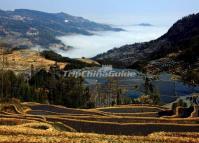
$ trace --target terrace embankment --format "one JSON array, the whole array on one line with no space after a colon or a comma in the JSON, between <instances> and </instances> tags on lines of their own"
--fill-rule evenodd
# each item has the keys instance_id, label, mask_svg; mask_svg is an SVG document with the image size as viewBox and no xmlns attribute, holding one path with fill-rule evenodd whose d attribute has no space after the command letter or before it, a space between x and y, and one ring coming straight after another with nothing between
<instances>
[{"instance_id":1,"label":"terrace embankment","mask_svg":"<svg viewBox=\"0 0 199 143\"><path fill-rule=\"evenodd\" d=\"M62 106L48 105L31 105L33 106L28 106L32 109L26 113L28 114L39 115L69 115L67 114L72 115L81 115L79 116L84 115L102 115L102 114L97 112L93 112L89 110L84 110L78 109L66 108Z\"/></svg>"}]
</instances>

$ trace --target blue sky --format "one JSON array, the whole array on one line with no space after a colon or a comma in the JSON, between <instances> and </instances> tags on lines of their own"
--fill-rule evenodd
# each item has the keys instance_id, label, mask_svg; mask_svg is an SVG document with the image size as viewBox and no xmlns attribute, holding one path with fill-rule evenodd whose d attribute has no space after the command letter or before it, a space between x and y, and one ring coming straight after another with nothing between
<instances>
[{"instance_id":1,"label":"blue sky","mask_svg":"<svg viewBox=\"0 0 199 143\"><path fill-rule=\"evenodd\" d=\"M170 25L180 18L190 14L199 12L199 0L0 0L0 9L7 10L11 10L19 8L23 8L43 11L48 12L65 12L73 15L80 16L99 22L113 24L133 24L145 22L150 23L157 25Z\"/></svg>"}]
</instances>

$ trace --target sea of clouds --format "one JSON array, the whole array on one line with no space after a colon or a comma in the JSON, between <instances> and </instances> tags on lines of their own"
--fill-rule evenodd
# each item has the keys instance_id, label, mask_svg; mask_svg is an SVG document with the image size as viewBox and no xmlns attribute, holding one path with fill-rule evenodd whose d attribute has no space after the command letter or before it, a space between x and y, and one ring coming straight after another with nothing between
<instances>
[{"instance_id":1,"label":"sea of clouds","mask_svg":"<svg viewBox=\"0 0 199 143\"><path fill-rule=\"evenodd\" d=\"M87 57L89 58L97 55L98 54L105 52L113 48L122 46L128 44L132 44L136 42L144 42L156 39L168 31L168 27L164 26L123 26L119 28L122 28L126 30L126 31L115 32L109 31L98 32L94 32L93 31L94 35L89 36L78 34L59 37L56 37L60 40L66 45L72 46L73 48L65 52L61 51L58 53L71 58L76 58Z\"/></svg>"}]
</instances>

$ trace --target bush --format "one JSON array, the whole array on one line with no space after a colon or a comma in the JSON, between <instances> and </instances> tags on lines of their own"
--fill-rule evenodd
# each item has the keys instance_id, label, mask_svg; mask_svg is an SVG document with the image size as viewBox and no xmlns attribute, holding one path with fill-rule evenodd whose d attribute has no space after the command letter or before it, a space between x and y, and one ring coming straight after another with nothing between
<instances>
[{"instance_id":1,"label":"bush","mask_svg":"<svg viewBox=\"0 0 199 143\"><path fill-rule=\"evenodd\" d=\"M52 60L57 62L61 62L70 63L66 65L64 69L65 70L77 69L81 69L86 67L99 66L95 64L94 63L90 64L74 59L71 59L67 57L62 57L62 56L58 54L53 51L44 51L40 54L47 59Z\"/></svg>"},{"instance_id":2,"label":"bush","mask_svg":"<svg viewBox=\"0 0 199 143\"><path fill-rule=\"evenodd\" d=\"M93 102L88 102L86 106L87 109L95 108L95 103Z\"/></svg>"},{"instance_id":3,"label":"bush","mask_svg":"<svg viewBox=\"0 0 199 143\"><path fill-rule=\"evenodd\" d=\"M187 105L181 98L179 101L172 104L172 110L175 114L176 112L177 107L187 107Z\"/></svg>"}]
</instances>

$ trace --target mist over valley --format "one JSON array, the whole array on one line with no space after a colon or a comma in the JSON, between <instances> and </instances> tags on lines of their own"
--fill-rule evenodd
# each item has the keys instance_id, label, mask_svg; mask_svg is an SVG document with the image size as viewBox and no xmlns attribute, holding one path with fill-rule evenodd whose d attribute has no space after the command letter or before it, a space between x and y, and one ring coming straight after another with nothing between
<instances>
[{"instance_id":1,"label":"mist over valley","mask_svg":"<svg viewBox=\"0 0 199 143\"><path fill-rule=\"evenodd\" d=\"M125 30L126 31L118 31L120 32L110 31L93 32L92 31L93 35L89 35L75 34L65 36L57 37L58 39L62 41L65 45L71 46L74 48L71 48L67 51L58 51L59 53L60 54L67 57L74 58L88 57L88 58L96 56L96 55L107 51L113 48L122 46L127 44L131 44L139 42L145 42L156 39L157 38L161 36L165 33L166 33L169 27L170 26L123 26L119 28L121 28Z\"/></svg>"}]
</instances>

